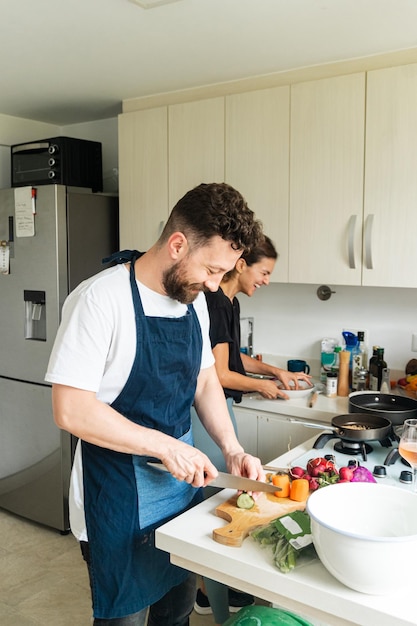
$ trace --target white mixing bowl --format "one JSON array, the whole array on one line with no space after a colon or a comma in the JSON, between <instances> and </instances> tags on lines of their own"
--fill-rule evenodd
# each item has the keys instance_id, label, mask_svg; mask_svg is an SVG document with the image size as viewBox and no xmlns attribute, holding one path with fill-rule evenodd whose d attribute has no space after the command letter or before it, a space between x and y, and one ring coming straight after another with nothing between
<instances>
[{"instance_id":1,"label":"white mixing bowl","mask_svg":"<svg viewBox=\"0 0 417 626\"><path fill-rule=\"evenodd\" d=\"M376 595L391 593L414 584L417 564L417 495L405 489L373 483L343 483L324 487L312 493L307 502L307 511L310 516L313 541L320 560L329 572L342 583L359 592Z\"/></svg>"}]
</instances>

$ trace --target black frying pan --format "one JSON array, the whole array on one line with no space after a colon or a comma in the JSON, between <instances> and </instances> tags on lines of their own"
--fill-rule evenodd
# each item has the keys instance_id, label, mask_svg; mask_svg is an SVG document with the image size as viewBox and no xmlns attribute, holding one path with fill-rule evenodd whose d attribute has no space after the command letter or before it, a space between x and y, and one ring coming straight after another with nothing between
<instances>
[{"instance_id":1,"label":"black frying pan","mask_svg":"<svg viewBox=\"0 0 417 626\"><path fill-rule=\"evenodd\" d=\"M349 395L349 413L368 413L375 416L386 417L395 425L403 424L404 419L417 418L417 400L407 397L391 394L383 394L376 392L355 392Z\"/></svg>"},{"instance_id":2,"label":"black frying pan","mask_svg":"<svg viewBox=\"0 0 417 626\"><path fill-rule=\"evenodd\" d=\"M358 413L356 414L340 415L333 418L331 424L341 438L352 441L367 441L376 440L381 441L389 435L392 429L392 422L388 419L384 417L376 416L364 413Z\"/></svg>"},{"instance_id":3,"label":"black frying pan","mask_svg":"<svg viewBox=\"0 0 417 626\"><path fill-rule=\"evenodd\" d=\"M297 419L290 419L291 422L296 422L309 427L332 430L342 439L357 442L362 442L376 440L381 441L388 437L392 430L392 422L387 418L364 413L354 415L350 414L337 416L332 418L331 425L320 422L307 422Z\"/></svg>"}]
</instances>

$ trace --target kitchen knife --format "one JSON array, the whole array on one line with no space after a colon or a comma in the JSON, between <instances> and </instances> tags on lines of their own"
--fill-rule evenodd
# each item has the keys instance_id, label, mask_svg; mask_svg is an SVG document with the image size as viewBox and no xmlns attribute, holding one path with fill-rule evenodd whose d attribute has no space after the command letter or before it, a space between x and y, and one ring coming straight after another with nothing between
<instances>
[{"instance_id":1,"label":"kitchen knife","mask_svg":"<svg viewBox=\"0 0 417 626\"><path fill-rule=\"evenodd\" d=\"M249 491L254 492L274 492L279 491L282 489L269 483L255 480L222 472L219 472L217 477L210 482L207 486L234 489L247 492ZM147 462L148 465L161 471L170 472L162 463Z\"/></svg>"}]
</instances>

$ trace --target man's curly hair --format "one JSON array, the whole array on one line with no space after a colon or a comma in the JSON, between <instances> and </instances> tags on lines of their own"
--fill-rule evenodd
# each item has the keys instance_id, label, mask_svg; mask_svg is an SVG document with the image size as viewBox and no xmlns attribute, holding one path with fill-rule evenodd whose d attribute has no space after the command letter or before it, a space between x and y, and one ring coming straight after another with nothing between
<instances>
[{"instance_id":1,"label":"man's curly hair","mask_svg":"<svg viewBox=\"0 0 417 626\"><path fill-rule=\"evenodd\" d=\"M250 209L242 195L231 186L225 183L202 183L185 194L174 206L160 238L159 243L165 242L173 232L179 231L186 235L191 247L205 245L215 236L219 236L226 241L230 241L232 248L248 253L263 240L262 223L256 219L254 212Z\"/></svg>"}]
</instances>

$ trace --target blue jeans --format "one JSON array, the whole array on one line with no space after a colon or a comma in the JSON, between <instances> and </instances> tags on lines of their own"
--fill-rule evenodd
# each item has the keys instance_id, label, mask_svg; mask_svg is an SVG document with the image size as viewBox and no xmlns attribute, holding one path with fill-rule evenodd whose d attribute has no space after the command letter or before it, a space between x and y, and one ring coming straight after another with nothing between
<instances>
[{"instance_id":1,"label":"blue jeans","mask_svg":"<svg viewBox=\"0 0 417 626\"><path fill-rule=\"evenodd\" d=\"M93 626L146 626L185 626L189 626L189 616L193 609L196 596L196 574L190 573L185 581L173 588L164 596L154 604L134 614L118 618L110 619L106 619L94 618ZM88 542L80 542L81 551L88 566L89 559ZM149 608L148 620L146 621L148 609Z\"/></svg>"}]
</instances>

